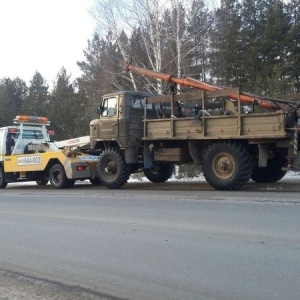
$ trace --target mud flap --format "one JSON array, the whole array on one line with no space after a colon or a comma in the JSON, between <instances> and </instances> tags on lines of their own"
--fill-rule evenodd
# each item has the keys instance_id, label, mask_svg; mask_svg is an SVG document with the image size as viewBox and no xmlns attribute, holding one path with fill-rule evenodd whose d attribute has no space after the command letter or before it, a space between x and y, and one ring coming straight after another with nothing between
<instances>
[{"instance_id":1,"label":"mud flap","mask_svg":"<svg viewBox=\"0 0 300 300\"><path fill-rule=\"evenodd\" d=\"M258 167L266 167L268 163L268 153L269 155L268 145L264 144L260 144L258 145L259 151L259 156L258 163Z\"/></svg>"},{"instance_id":2,"label":"mud flap","mask_svg":"<svg viewBox=\"0 0 300 300\"><path fill-rule=\"evenodd\" d=\"M145 142L144 145L144 169L148 169L152 167L153 163L153 156L150 149L150 144Z\"/></svg>"}]
</instances>

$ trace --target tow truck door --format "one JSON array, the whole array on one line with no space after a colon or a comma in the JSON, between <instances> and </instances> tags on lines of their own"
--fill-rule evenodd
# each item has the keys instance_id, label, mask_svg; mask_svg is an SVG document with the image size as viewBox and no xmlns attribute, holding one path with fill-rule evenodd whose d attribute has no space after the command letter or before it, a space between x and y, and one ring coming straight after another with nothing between
<instances>
[{"instance_id":1,"label":"tow truck door","mask_svg":"<svg viewBox=\"0 0 300 300\"><path fill-rule=\"evenodd\" d=\"M114 139L118 139L119 131L119 119L118 117L119 113L118 100L119 96L112 96L114 97L110 97L103 99L103 110L100 116L99 123L98 122L99 138L102 139L110 139L108 140Z\"/></svg>"}]
</instances>

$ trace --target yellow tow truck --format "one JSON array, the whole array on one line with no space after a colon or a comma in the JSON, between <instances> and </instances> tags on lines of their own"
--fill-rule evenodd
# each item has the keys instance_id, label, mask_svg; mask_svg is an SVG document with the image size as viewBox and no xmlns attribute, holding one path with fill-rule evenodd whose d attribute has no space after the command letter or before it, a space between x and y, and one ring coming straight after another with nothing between
<instances>
[{"instance_id":1,"label":"yellow tow truck","mask_svg":"<svg viewBox=\"0 0 300 300\"><path fill-rule=\"evenodd\" d=\"M47 127L51 124L46 117L26 116L21 115L14 118L14 125L0 128L0 188L5 188L7 184L12 182L35 181L39 185L45 185L50 181L51 186L55 188L63 188L72 187L76 180L84 180L89 179L92 184L100 183L97 174L97 170L98 156L81 153L79 149L73 145L70 147L59 147L55 142L51 142Z\"/></svg>"}]
</instances>

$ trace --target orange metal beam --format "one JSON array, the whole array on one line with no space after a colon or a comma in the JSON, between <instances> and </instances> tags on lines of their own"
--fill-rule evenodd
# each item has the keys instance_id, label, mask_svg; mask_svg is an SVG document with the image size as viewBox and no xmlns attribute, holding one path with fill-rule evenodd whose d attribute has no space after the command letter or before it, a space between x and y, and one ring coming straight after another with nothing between
<instances>
[{"instance_id":1,"label":"orange metal beam","mask_svg":"<svg viewBox=\"0 0 300 300\"><path fill-rule=\"evenodd\" d=\"M143 68L134 65L130 62L126 62L125 66L125 70L129 72L130 71L153 78L155 78L185 86L191 87L206 91L212 91L222 89L222 87L211 85L188 77L184 78L180 78L176 77L171 74L162 73ZM273 102L262 99L258 97L253 97L241 94L242 95L234 94L229 95L230 99L238 100L239 97L241 101L251 104L255 103L260 106L270 109L277 109L275 110L281 109L281 105L279 105Z\"/></svg>"}]
</instances>

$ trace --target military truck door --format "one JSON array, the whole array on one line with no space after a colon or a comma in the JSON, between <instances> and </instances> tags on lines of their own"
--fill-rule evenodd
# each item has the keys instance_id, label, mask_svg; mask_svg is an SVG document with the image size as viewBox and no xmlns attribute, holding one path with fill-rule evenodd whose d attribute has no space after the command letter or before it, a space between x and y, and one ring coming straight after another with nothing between
<instances>
[{"instance_id":1,"label":"military truck door","mask_svg":"<svg viewBox=\"0 0 300 300\"><path fill-rule=\"evenodd\" d=\"M99 134L100 139L117 139L118 137L119 131L118 126L119 128L119 122L118 117L119 113L118 102L118 96L114 96L114 97L105 98L103 102L103 110L101 114L101 116L99 120L99 130L100 136Z\"/></svg>"}]
</instances>

